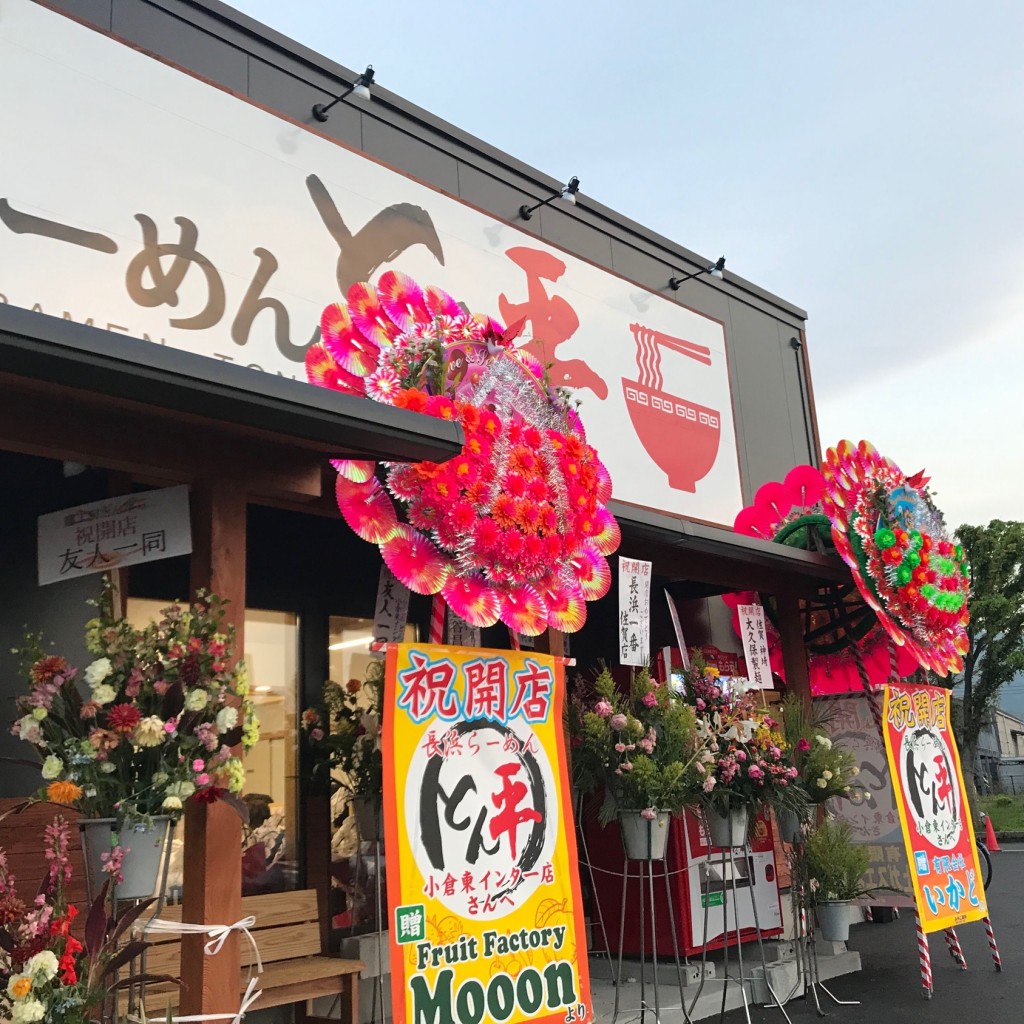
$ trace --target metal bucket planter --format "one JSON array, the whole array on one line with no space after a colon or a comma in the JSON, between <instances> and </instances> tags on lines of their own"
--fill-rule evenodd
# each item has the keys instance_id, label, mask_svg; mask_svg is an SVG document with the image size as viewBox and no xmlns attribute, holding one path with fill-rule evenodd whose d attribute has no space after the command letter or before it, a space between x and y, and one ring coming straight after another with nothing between
<instances>
[{"instance_id":1,"label":"metal bucket planter","mask_svg":"<svg viewBox=\"0 0 1024 1024\"><path fill-rule=\"evenodd\" d=\"M671 820L670 812L660 811L654 819L643 818L641 811L619 811L619 820L625 855L627 859L652 861L665 859Z\"/></svg>"},{"instance_id":2,"label":"metal bucket planter","mask_svg":"<svg viewBox=\"0 0 1024 1024\"><path fill-rule=\"evenodd\" d=\"M705 813L710 845L715 848L731 848L744 846L747 840L749 825L749 808L745 805L729 807L725 812L715 808L706 808Z\"/></svg>"},{"instance_id":3,"label":"metal bucket planter","mask_svg":"<svg viewBox=\"0 0 1024 1024\"><path fill-rule=\"evenodd\" d=\"M823 940L834 942L845 942L849 939L850 919L849 910L850 904L846 902L822 902L815 905L819 926L819 933Z\"/></svg>"},{"instance_id":4,"label":"metal bucket planter","mask_svg":"<svg viewBox=\"0 0 1024 1024\"><path fill-rule=\"evenodd\" d=\"M94 900L109 876L103 870L103 853L109 853L115 847L114 837L116 833L121 847L125 852L121 869L122 880L116 884L116 895L119 900L146 899L156 894L161 867L166 850L170 823L169 816L155 816L147 821L126 825L113 818L83 819L79 821L82 842L87 891L90 903Z\"/></svg>"}]
</instances>

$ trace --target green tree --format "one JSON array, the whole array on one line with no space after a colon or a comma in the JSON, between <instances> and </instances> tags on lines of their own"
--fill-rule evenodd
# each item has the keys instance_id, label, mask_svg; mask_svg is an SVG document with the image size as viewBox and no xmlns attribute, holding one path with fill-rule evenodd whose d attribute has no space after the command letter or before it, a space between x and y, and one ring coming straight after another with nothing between
<instances>
[{"instance_id":1,"label":"green tree","mask_svg":"<svg viewBox=\"0 0 1024 1024\"><path fill-rule=\"evenodd\" d=\"M968 791L973 806L977 806L974 777L979 735L987 712L996 705L1001 687L1024 668L1024 523L994 520L986 526L961 525L955 533L967 552L971 567L971 586L969 599L970 621L968 628L970 650L964 658L964 671L953 683L963 687L962 713L959 740Z\"/></svg>"}]
</instances>

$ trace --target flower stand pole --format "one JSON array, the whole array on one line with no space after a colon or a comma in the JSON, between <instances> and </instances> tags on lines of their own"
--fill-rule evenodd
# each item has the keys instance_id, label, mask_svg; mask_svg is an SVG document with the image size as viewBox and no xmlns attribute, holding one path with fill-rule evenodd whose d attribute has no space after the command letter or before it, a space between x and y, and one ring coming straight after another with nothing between
<instances>
[{"instance_id":1,"label":"flower stand pole","mask_svg":"<svg viewBox=\"0 0 1024 1024\"><path fill-rule=\"evenodd\" d=\"M722 896L723 932L723 982L720 1021L725 1021L729 981L739 983L747 1024L751 1024L751 1019L746 985L756 979L744 975L743 953L739 907L739 893L736 881L737 875L737 849L741 850L741 857L749 863L753 855L745 836L743 846L719 846L721 876L723 880ZM787 1024L793 1024L786 1012L784 1002L779 999L771 986L761 933L756 897L753 885L749 889L754 921L754 926L760 957L764 982L772 1001L766 1006L779 1009ZM706 962L707 907L710 903L710 874L709 870L702 901L705 906L705 948L702 954L702 976ZM735 937L737 960L737 975L731 976L729 969L729 947L730 931ZM729 927L730 885L732 890L733 928ZM692 1013L702 988L702 984L689 1009ZM709 866L712 855L709 851Z\"/></svg>"},{"instance_id":2,"label":"flower stand pole","mask_svg":"<svg viewBox=\"0 0 1024 1024\"><path fill-rule=\"evenodd\" d=\"M607 959L609 971L609 979L614 986L617 980L612 957L612 947L609 940L601 903L597 896L595 870L590 858L583 818L585 793L574 789L572 795L578 857L579 862L587 869L591 887L592 903L603 944L604 955ZM619 995L616 987L616 1001Z\"/></svg>"},{"instance_id":3,"label":"flower stand pole","mask_svg":"<svg viewBox=\"0 0 1024 1024\"><path fill-rule=\"evenodd\" d=\"M620 815L632 815L640 821L620 819L623 835L625 857L622 876L622 897L617 969L614 976L615 1000L611 1024L616 1024L620 1011L620 995L623 982L623 963L628 885L631 877L631 864L638 866L639 906L640 1004L638 1009L640 1024L645 1024L647 1012L652 1012L655 1024L660 1024L662 1011L658 973L657 928L654 863L661 862L680 1002L678 1007L664 1007L682 1011L686 1024L693 1024L686 1003L684 983L666 853L669 832L672 826L672 817L665 813L653 819L642 818L639 812L620 812ZM650 917L653 990L653 1004L648 1003L646 971L646 921L648 909Z\"/></svg>"}]
</instances>

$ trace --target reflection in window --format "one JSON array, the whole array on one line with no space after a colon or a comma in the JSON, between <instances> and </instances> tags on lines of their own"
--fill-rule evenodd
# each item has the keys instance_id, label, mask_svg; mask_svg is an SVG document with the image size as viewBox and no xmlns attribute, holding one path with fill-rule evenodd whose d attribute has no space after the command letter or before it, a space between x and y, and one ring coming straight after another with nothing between
<instances>
[{"instance_id":1,"label":"reflection in window","mask_svg":"<svg viewBox=\"0 0 1024 1024\"><path fill-rule=\"evenodd\" d=\"M246 609L244 627L244 654L251 694L260 723L260 739L244 759L246 783L241 797L249 809L250 823L243 836L243 895L297 888L297 866L298 798L297 793L298 625L295 613ZM172 902L179 901L182 893L184 828L181 822L175 830L168 873L167 898ZM127 617L137 629L159 618L168 601L132 598L128 600Z\"/></svg>"},{"instance_id":2,"label":"reflection in window","mask_svg":"<svg viewBox=\"0 0 1024 1024\"><path fill-rule=\"evenodd\" d=\"M332 925L352 935L376 930L376 880L377 860L374 837L376 821L372 808L361 808L349 799L348 779L336 772L336 780L342 787L332 796ZM370 652L373 623L370 619L336 616L330 618L328 649L330 680L345 688L351 679L361 682L367 679L371 664L381 657ZM362 688L357 699L368 713L374 711L370 688ZM415 626L406 625L405 639L410 642L416 639ZM383 845L381 844L380 867L384 868Z\"/></svg>"}]
</instances>

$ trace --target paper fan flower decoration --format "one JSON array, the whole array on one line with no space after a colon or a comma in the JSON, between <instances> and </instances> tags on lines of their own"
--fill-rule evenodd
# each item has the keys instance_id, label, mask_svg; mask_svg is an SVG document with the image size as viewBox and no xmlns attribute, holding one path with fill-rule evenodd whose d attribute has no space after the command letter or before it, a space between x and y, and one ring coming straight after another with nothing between
<instances>
[{"instance_id":1,"label":"paper fan flower decoration","mask_svg":"<svg viewBox=\"0 0 1024 1024\"><path fill-rule=\"evenodd\" d=\"M895 463L879 454L871 444L863 440L856 446L845 440L827 452L823 468L825 483L823 505L832 522L832 534L838 551L850 567L864 599L876 612L879 622L895 643L907 649L920 664L941 676L960 671L969 646L967 634L970 573L965 551L948 533L942 515L931 500L922 472L908 478Z\"/></svg>"},{"instance_id":2,"label":"paper fan flower decoration","mask_svg":"<svg viewBox=\"0 0 1024 1024\"><path fill-rule=\"evenodd\" d=\"M619 525L605 506L611 495L611 479L585 434L567 391L549 386L542 365L512 345L522 326L507 329L488 316L468 313L450 295L434 287L423 287L406 275L389 270L374 285L353 284L344 303L327 307L321 321L322 340L306 354L307 377L313 384L461 423L466 441L460 454L444 463L396 464L336 459L338 508L357 535L380 546L385 562L406 586L420 594L440 593L454 612L473 626L489 626L500 620L518 632L535 636L550 625L567 633L580 629L586 619L586 602L603 597L612 579L606 558L620 543Z\"/></svg>"},{"instance_id":3,"label":"paper fan flower decoration","mask_svg":"<svg viewBox=\"0 0 1024 1024\"><path fill-rule=\"evenodd\" d=\"M832 586L801 602L811 690L814 695L861 690L861 677L857 662L859 657L872 686L882 686L891 678L890 641L873 610L865 602L854 584ZM783 481L766 483L756 493L754 503L739 512L733 525L737 533L811 550L834 551L829 517L823 511L821 500L827 482L821 470L805 464L791 470ZM772 604L766 601L766 628L771 671L785 679L781 637L772 620ZM759 599L755 592L723 594L723 602L733 610L733 628L740 635L738 605L756 603ZM915 657L904 648L897 648L896 674L909 677L919 666Z\"/></svg>"}]
</instances>

